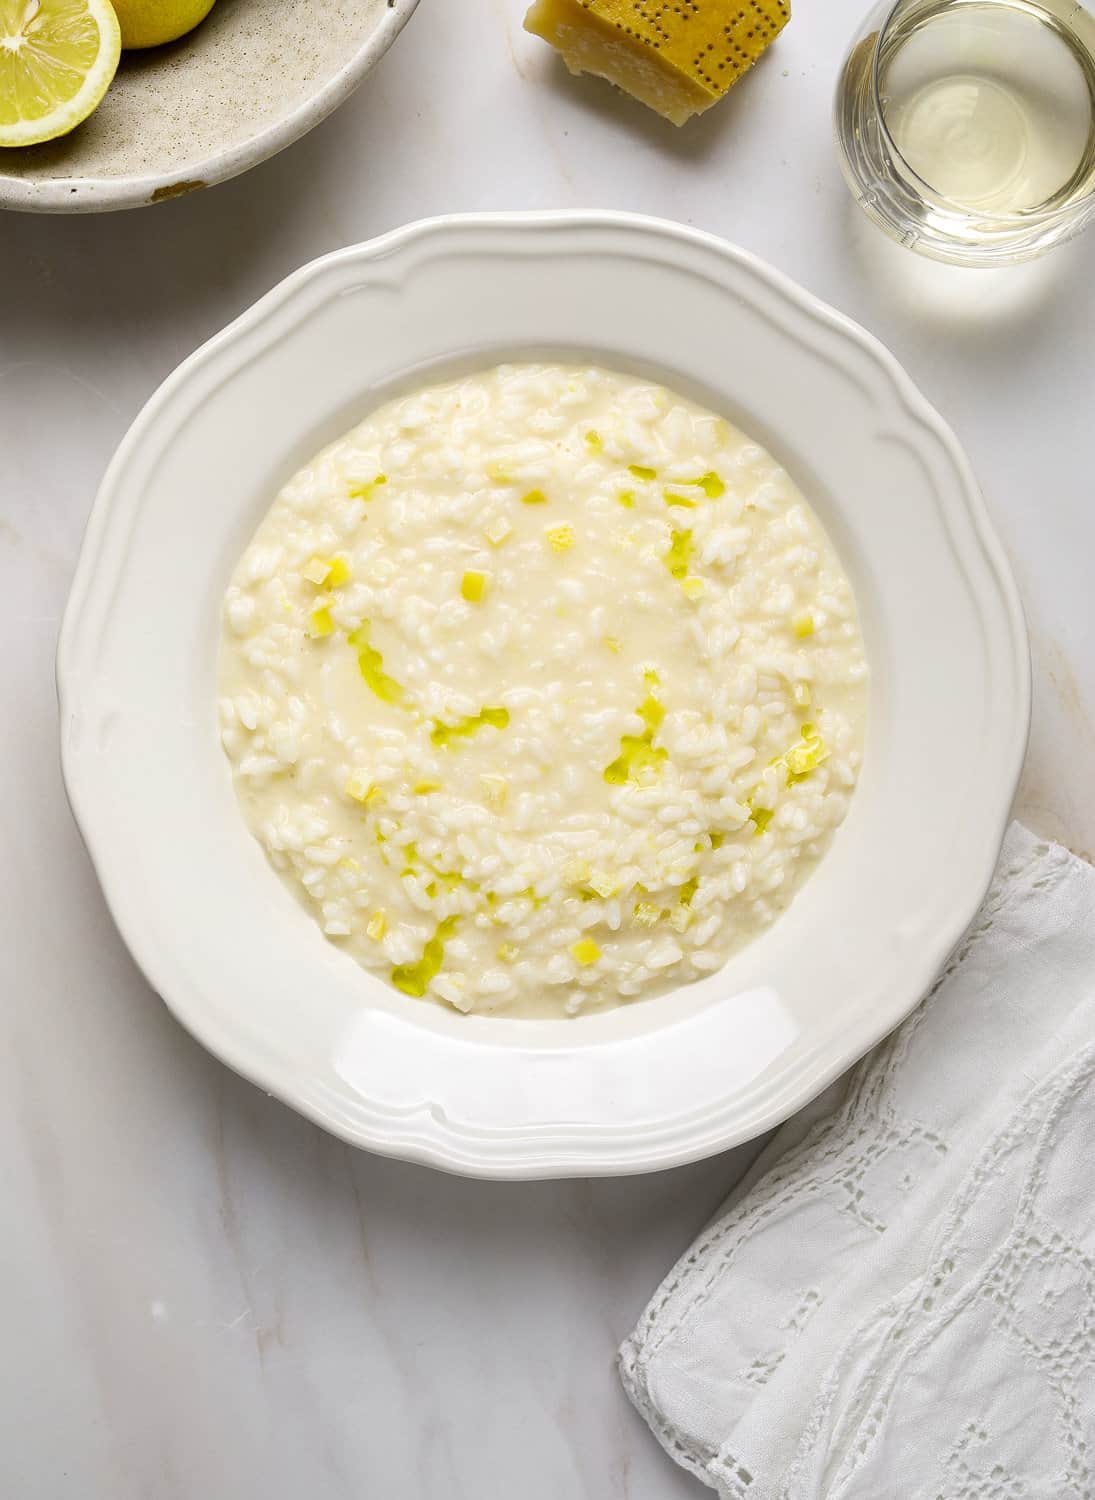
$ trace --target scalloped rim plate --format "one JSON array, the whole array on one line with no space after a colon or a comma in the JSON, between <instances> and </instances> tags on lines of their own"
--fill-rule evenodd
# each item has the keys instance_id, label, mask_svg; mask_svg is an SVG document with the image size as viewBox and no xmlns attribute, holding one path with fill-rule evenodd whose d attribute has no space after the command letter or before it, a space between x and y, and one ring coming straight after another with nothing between
<instances>
[{"instance_id":1,"label":"scalloped rim plate","mask_svg":"<svg viewBox=\"0 0 1095 1500\"><path fill-rule=\"evenodd\" d=\"M693 229L623 213L474 215L424 221L300 269L181 365L145 406L111 461L93 509L61 634L58 661L63 766L69 797L118 927L143 972L180 1021L228 1065L334 1133L359 1146L471 1175L520 1178L658 1170L721 1150L771 1128L804 1104L911 1012L972 919L992 876L1024 754L1030 715L1030 661L1019 598L970 469L950 431L875 339L748 254ZM656 999L570 1022L463 1017L399 995L332 946L272 872L239 817L215 722L215 667L220 601L231 567L282 482L302 462L393 392L454 371L531 355L582 357L663 380L726 414L771 449L803 487L839 547L856 588L872 672L867 754L851 810L823 863L778 922L714 976Z\"/></svg>"}]
</instances>

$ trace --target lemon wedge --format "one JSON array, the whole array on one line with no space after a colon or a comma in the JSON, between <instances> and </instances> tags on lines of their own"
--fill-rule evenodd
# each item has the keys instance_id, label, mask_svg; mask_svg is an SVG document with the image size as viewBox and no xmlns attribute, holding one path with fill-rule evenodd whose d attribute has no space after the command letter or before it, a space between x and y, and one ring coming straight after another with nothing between
<instances>
[{"instance_id":1,"label":"lemon wedge","mask_svg":"<svg viewBox=\"0 0 1095 1500\"><path fill-rule=\"evenodd\" d=\"M119 22L109 0L0 0L0 147L17 147L50 140L67 133L89 116L101 100L117 69L121 47Z\"/></svg>"}]
</instances>

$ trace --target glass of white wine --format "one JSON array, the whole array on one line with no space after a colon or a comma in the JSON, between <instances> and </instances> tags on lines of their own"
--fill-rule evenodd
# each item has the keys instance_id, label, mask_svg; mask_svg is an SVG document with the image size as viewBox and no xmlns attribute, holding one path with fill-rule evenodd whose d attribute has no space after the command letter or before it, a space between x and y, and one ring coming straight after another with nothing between
<instances>
[{"instance_id":1,"label":"glass of white wine","mask_svg":"<svg viewBox=\"0 0 1095 1500\"><path fill-rule=\"evenodd\" d=\"M871 219L908 248L947 262L991 266L1031 258L1072 237L1095 215L1095 17L1072 0L885 0L866 18L843 65L834 106L839 161L853 193Z\"/></svg>"}]
</instances>

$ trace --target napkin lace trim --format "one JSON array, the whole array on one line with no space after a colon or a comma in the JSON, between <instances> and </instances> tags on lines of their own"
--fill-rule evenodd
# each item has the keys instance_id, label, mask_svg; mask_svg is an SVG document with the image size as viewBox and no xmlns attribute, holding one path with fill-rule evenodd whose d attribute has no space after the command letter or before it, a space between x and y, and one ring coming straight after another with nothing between
<instances>
[{"instance_id":1,"label":"napkin lace trim","mask_svg":"<svg viewBox=\"0 0 1095 1500\"><path fill-rule=\"evenodd\" d=\"M849 1073L842 1104L816 1126L702 1234L663 1284L621 1352L621 1374L629 1395L669 1454L705 1484L717 1483L726 1500L749 1500L755 1477L727 1451L684 1435L660 1413L649 1395L649 1367L666 1341L699 1316L718 1283L731 1272L741 1243L806 1194L841 1192L846 1210L881 1236L887 1224L866 1203L861 1187L870 1168L891 1152L918 1143L944 1154L948 1146L935 1132L894 1112L887 1099L891 1077L899 1070L927 1012L923 1006ZM1069 852L1057 846L1036 841L998 869L982 908L930 991L928 1000L971 958L1007 909L1056 883L1069 868ZM746 1373L747 1381L761 1389L777 1370L822 1298L817 1288L805 1288L797 1313L788 1321L786 1346L767 1360L757 1360ZM979 1489L960 1484L952 1493L966 1500L1011 1500L1005 1475L995 1489ZM982 1440L970 1430L969 1443Z\"/></svg>"},{"instance_id":2,"label":"napkin lace trim","mask_svg":"<svg viewBox=\"0 0 1095 1500\"><path fill-rule=\"evenodd\" d=\"M1083 1422L1083 1402L1076 1397L1082 1381L1095 1379L1095 1321L1089 1312L1095 1283L1095 1259L1038 1211L1049 1158L1065 1128L1064 1118L1095 1080L1094 1044L1033 1088L1004 1128L985 1147L941 1225L932 1258L921 1278L873 1315L871 1333L884 1332L884 1349L901 1351L888 1365L877 1355L870 1370L877 1377L869 1407L851 1413L858 1430L826 1493L839 1495L874 1450L901 1379L917 1356L978 1300L992 1304L994 1322L1052 1395L1059 1439L1066 1458L1055 1495L1087 1500L1095 1493ZM994 1461L987 1446L993 1436L981 1421L969 1421L942 1461L946 1496L961 1500L1021 1500L1032 1492L1023 1478ZM998 1190L999 1179L1013 1174L1033 1136L1036 1141L1007 1232L976 1268L962 1262L971 1256L965 1239L980 1196ZM778 1494L786 1500L805 1493L798 1485L804 1457L821 1439L825 1418L839 1388L839 1358L813 1405L799 1448L800 1457L784 1478ZM1034 1301L1042 1306L1070 1293L1078 1294L1079 1315L1049 1332L1024 1315ZM734 1500L748 1500L748 1488L735 1481L741 1467L729 1459L732 1482L723 1492ZM714 1460L714 1473L727 1463L726 1453Z\"/></svg>"}]
</instances>

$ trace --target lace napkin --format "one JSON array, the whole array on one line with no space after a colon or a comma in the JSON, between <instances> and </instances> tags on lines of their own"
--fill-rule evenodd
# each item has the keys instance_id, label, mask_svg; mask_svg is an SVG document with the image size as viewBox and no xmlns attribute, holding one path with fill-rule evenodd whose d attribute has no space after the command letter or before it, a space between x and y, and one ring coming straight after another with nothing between
<instances>
[{"instance_id":1,"label":"lace napkin","mask_svg":"<svg viewBox=\"0 0 1095 1500\"><path fill-rule=\"evenodd\" d=\"M921 1008L843 1080L779 1131L756 1165L659 1290L620 1354L627 1392L672 1457L731 1500L1095 1500L1095 869L1013 825L992 889L966 940Z\"/></svg>"}]
</instances>

